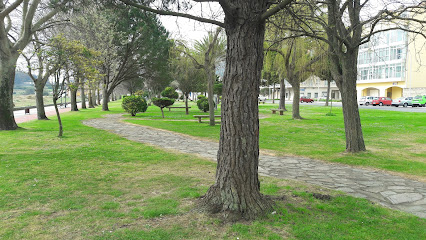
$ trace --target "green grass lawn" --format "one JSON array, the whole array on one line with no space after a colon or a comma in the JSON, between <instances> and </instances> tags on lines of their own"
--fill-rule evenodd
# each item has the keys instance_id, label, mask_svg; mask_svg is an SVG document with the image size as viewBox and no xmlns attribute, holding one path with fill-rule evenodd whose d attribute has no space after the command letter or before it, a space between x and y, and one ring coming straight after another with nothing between
<instances>
[{"instance_id":1,"label":"green grass lawn","mask_svg":"<svg viewBox=\"0 0 426 240\"><path fill-rule=\"evenodd\" d=\"M214 181L215 163L189 155L172 153L127 140L113 134L82 125L81 120L100 117L105 113L98 108L63 114L64 138L58 138L57 120L28 122L20 125L21 129L14 131L0 131L0 229L0 239L399 239L422 239L425 235L426 221L411 215L387 209L362 199L350 197L338 192L331 191L293 181L280 180L272 178L261 178L261 190L264 194L281 196L274 213L253 222L225 223L220 219L193 211L194 203ZM184 123L192 124L195 120L190 117L182 117L181 109L166 113L167 119L158 121L160 111L151 106L148 113L138 114L140 122L171 123L173 119L184 127L188 127ZM321 200L314 198L312 193L329 194L332 200ZM122 113L119 103L110 103L111 113ZM194 126L218 130L218 126L214 128L198 123ZM277 115L269 121L281 121ZM265 106L261 114L267 114ZM157 121L147 121L151 118Z\"/></svg>"},{"instance_id":2,"label":"green grass lawn","mask_svg":"<svg viewBox=\"0 0 426 240\"><path fill-rule=\"evenodd\" d=\"M362 109L360 111L365 143L368 151L357 154L345 154L345 137L342 108L333 108L333 113L337 116L325 116L330 107L313 106L308 104L301 104L301 114L306 120L291 120L291 112L287 112L282 116L271 113L270 109L277 108L277 105L269 104L260 104L260 148L264 150L271 150L278 155L297 155L332 162L375 168L401 173L425 180L426 174L426 143L425 139L426 127L426 114ZM174 110L167 112L165 120L161 119L161 114L158 108L154 106L149 107L146 113L140 113L128 122L145 125L218 141L220 129L219 125L212 127L208 126L208 120L200 124L191 115L201 114L194 103L189 116L185 115L183 111ZM180 101L177 105L184 105ZM291 105L286 107L291 110Z\"/></svg>"}]
</instances>

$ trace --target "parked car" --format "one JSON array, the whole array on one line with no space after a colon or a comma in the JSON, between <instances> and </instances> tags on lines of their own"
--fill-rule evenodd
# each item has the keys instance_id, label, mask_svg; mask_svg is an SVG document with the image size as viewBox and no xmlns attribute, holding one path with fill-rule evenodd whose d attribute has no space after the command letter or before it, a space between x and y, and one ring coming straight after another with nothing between
<instances>
[{"instance_id":1,"label":"parked car","mask_svg":"<svg viewBox=\"0 0 426 240\"><path fill-rule=\"evenodd\" d=\"M419 96L415 96L412 101L412 107L421 107L419 106L425 107L426 105L426 95L420 96L422 95L417 95Z\"/></svg>"},{"instance_id":2,"label":"parked car","mask_svg":"<svg viewBox=\"0 0 426 240\"><path fill-rule=\"evenodd\" d=\"M391 106L392 102L392 99L387 97L375 97L372 102L371 104L374 106L378 105L381 106L385 105L390 106Z\"/></svg>"},{"instance_id":3,"label":"parked car","mask_svg":"<svg viewBox=\"0 0 426 240\"><path fill-rule=\"evenodd\" d=\"M413 97L401 97L392 101L392 106L398 107L401 106L405 107L410 106L412 106L412 101Z\"/></svg>"},{"instance_id":4,"label":"parked car","mask_svg":"<svg viewBox=\"0 0 426 240\"><path fill-rule=\"evenodd\" d=\"M263 102L265 102L267 98L268 97L263 96L259 96L258 99L258 101Z\"/></svg>"},{"instance_id":5,"label":"parked car","mask_svg":"<svg viewBox=\"0 0 426 240\"><path fill-rule=\"evenodd\" d=\"M359 105L363 105L367 106L371 104L373 99L375 98L371 96L363 96L358 102Z\"/></svg>"},{"instance_id":6,"label":"parked car","mask_svg":"<svg viewBox=\"0 0 426 240\"><path fill-rule=\"evenodd\" d=\"M308 103L312 103L315 101L312 99L308 98L304 96L303 95L300 99L300 102L303 103L304 102Z\"/></svg>"}]
</instances>

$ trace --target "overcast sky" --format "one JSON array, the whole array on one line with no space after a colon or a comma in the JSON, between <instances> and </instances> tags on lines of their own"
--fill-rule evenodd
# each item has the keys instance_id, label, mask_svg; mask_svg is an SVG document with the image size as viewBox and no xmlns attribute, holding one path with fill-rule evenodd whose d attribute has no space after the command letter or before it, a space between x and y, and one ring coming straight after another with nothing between
<instances>
[{"instance_id":1,"label":"overcast sky","mask_svg":"<svg viewBox=\"0 0 426 240\"><path fill-rule=\"evenodd\" d=\"M164 26L170 33L172 38L176 39L185 40L192 43L196 40L200 40L207 35L207 32L216 29L217 26L211 24L203 23L193 20L181 17L165 16L159 16L160 19ZM220 5L217 3L195 3L192 9L187 13L189 14L198 16L210 19L215 19L223 22L223 14Z\"/></svg>"}]
</instances>

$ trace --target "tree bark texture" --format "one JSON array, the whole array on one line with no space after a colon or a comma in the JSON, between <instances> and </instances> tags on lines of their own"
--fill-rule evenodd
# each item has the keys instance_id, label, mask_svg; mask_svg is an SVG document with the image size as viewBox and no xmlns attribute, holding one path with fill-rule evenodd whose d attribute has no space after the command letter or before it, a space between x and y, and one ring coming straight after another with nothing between
<instances>
[{"instance_id":1,"label":"tree bark texture","mask_svg":"<svg viewBox=\"0 0 426 240\"><path fill-rule=\"evenodd\" d=\"M88 100L89 108L94 108L94 100L93 102L94 98L92 92L93 92L92 89L89 89L88 98L89 102Z\"/></svg>"},{"instance_id":2,"label":"tree bark texture","mask_svg":"<svg viewBox=\"0 0 426 240\"><path fill-rule=\"evenodd\" d=\"M81 104L82 102L81 108L83 109L87 109L86 102L85 89L84 82L82 82L80 87L81 99Z\"/></svg>"},{"instance_id":3,"label":"tree bark texture","mask_svg":"<svg viewBox=\"0 0 426 240\"><path fill-rule=\"evenodd\" d=\"M356 82L357 76L357 70L356 66L357 56L355 57L347 58L342 64L343 70L344 68L342 81L336 81L342 96L342 107L344 119L346 140L346 152L358 152L366 150L364 141L363 136L360 117L359 112L357 100Z\"/></svg>"},{"instance_id":4,"label":"tree bark texture","mask_svg":"<svg viewBox=\"0 0 426 240\"><path fill-rule=\"evenodd\" d=\"M267 1L249 0L238 0L233 3L239 7L225 12L225 26L227 38L227 46L226 65L223 83L223 96L221 112L222 119L215 185L211 186L201 201L201 206L214 213L222 212L230 219L238 218L252 219L271 210L272 202L260 193L260 183L258 177L259 145L259 130L258 103L259 85L263 60L263 46L265 27L265 22L259 18L267 6Z\"/></svg>"},{"instance_id":5,"label":"tree bark texture","mask_svg":"<svg viewBox=\"0 0 426 240\"><path fill-rule=\"evenodd\" d=\"M285 82L284 78L281 78L280 83L280 94L279 109L284 109L282 110L287 111L285 107L285 92L286 94L285 86Z\"/></svg>"},{"instance_id":6,"label":"tree bark texture","mask_svg":"<svg viewBox=\"0 0 426 240\"><path fill-rule=\"evenodd\" d=\"M328 106L329 104L330 97L331 87L331 80L327 80L327 93L325 106Z\"/></svg>"},{"instance_id":7,"label":"tree bark texture","mask_svg":"<svg viewBox=\"0 0 426 240\"><path fill-rule=\"evenodd\" d=\"M58 120L59 126L59 130L58 137L62 137L63 135L63 128L61 119L59 111L57 104L57 100L55 97L53 100L56 113Z\"/></svg>"},{"instance_id":8,"label":"tree bark texture","mask_svg":"<svg viewBox=\"0 0 426 240\"><path fill-rule=\"evenodd\" d=\"M213 63L213 69L209 69L209 67L207 67L206 72L208 76L208 94L209 112L209 124L210 126L214 126L215 124L215 107L214 98L214 84L215 78L214 69L215 67Z\"/></svg>"},{"instance_id":9,"label":"tree bark texture","mask_svg":"<svg viewBox=\"0 0 426 240\"><path fill-rule=\"evenodd\" d=\"M73 88L70 89L71 106L71 111L78 111L77 102L77 89Z\"/></svg>"},{"instance_id":10,"label":"tree bark texture","mask_svg":"<svg viewBox=\"0 0 426 240\"><path fill-rule=\"evenodd\" d=\"M44 85L40 84L36 84L35 88L36 100L37 116L38 120L48 120L48 119L45 113L44 99L43 98Z\"/></svg>"},{"instance_id":11,"label":"tree bark texture","mask_svg":"<svg viewBox=\"0 0 426 240\"><path fill-rule=\"evenodd\" d=\"M105 111L109 111L108 103L109 101L110 94L107 90L107 89L104 88L103 91L102 107L102 110Z\"/></svg>"},{"instance_id":12,"label":"tree bark texture","mask_svg":"<svg viewBox=\"0 0 426 240\"><path fill-rule=\"evenodd\" d=\"M275 104L275 81L273 84L272 99L272 103Z\"/></svg>"},{"instance_id":13,"label":"tree bark texture","mask_svg":"<svg viewBox=\"0 0 426 240\"><path fill-rule=\"evenodd\" d=\"M0 130L14 130L18 127L15 121L13 111L13 91L15 75L15 71L16 67L17 57L3 56L3 51L0 55Z\"/></svg>"},{"instance_id":14,"label":"tree bark texture","mask_svg":"<svg viewBox=\"0 0 426 240\"><path fill-rule=\"evenodd\" d=\"M101 105L101 98L100 94L100 90L98 87L97 92L97 105Z\"/></svg>"},{"instance_id":15,"label":"tree bark texture","mask_svg":"<svg viewBox=\"0 0 426 240\"><path fill-rule=\"evenodd\" d=\"M185 94L185 104L186 110L185 108L186 112L186 115L189 115L188 102L188 97L189 93L185 93L184 96Z\"/></svg>"},{"instance_id":16,"label":"tree bark texture","mask_svg":"<svg viewBox=\"0 0 426 240\"><path fill-rule=\"evenodd\" d=\"M292 114L292 118L295 119L303 119L300 115L300 81L295 79L294 79L290 82L291 84L294 92L293 97Z\"/></svg>"}]
</instances>

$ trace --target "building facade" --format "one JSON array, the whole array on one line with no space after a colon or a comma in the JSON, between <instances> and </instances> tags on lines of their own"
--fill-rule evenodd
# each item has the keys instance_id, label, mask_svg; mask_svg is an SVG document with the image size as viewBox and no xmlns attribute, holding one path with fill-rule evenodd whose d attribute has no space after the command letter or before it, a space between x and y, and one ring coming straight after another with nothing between
<instances>
[{"instance_id":1,"label":"building facade","mask_svg":"<svg viewBox=\"0 0 426 240\"><path fill-rule=\"evenodd\" d=\"M422 59L426 58L425 39L399 29L389 31L381 32L372 36L370 42L360 46L358 57L357 98L364 96L389 97L393 99L410 96L422 95L426 94L426 66L422 66Z\"/></svg>"},{"instance_id":2,"label":"building facade","mask_svg":"<svg viewBox=\"0 0 426 240\"><path fill-rule=\"evenodd\" d=\"M327 95L327 81L321 80L317 76L312 76L300 84L300 96L305 96L316 100L325 99ZM269 99L279 99L280 95L281 87L279 83L274 86L269 86L261 87L261 95L265 96ZM330 98L337 100L341 100L341 96L339 91L334 81L332 81L330 87ZM293 88L289 82L285 81L285 99L289 101L293 100L294 92Z\"/></svg>"}]
</instances>

